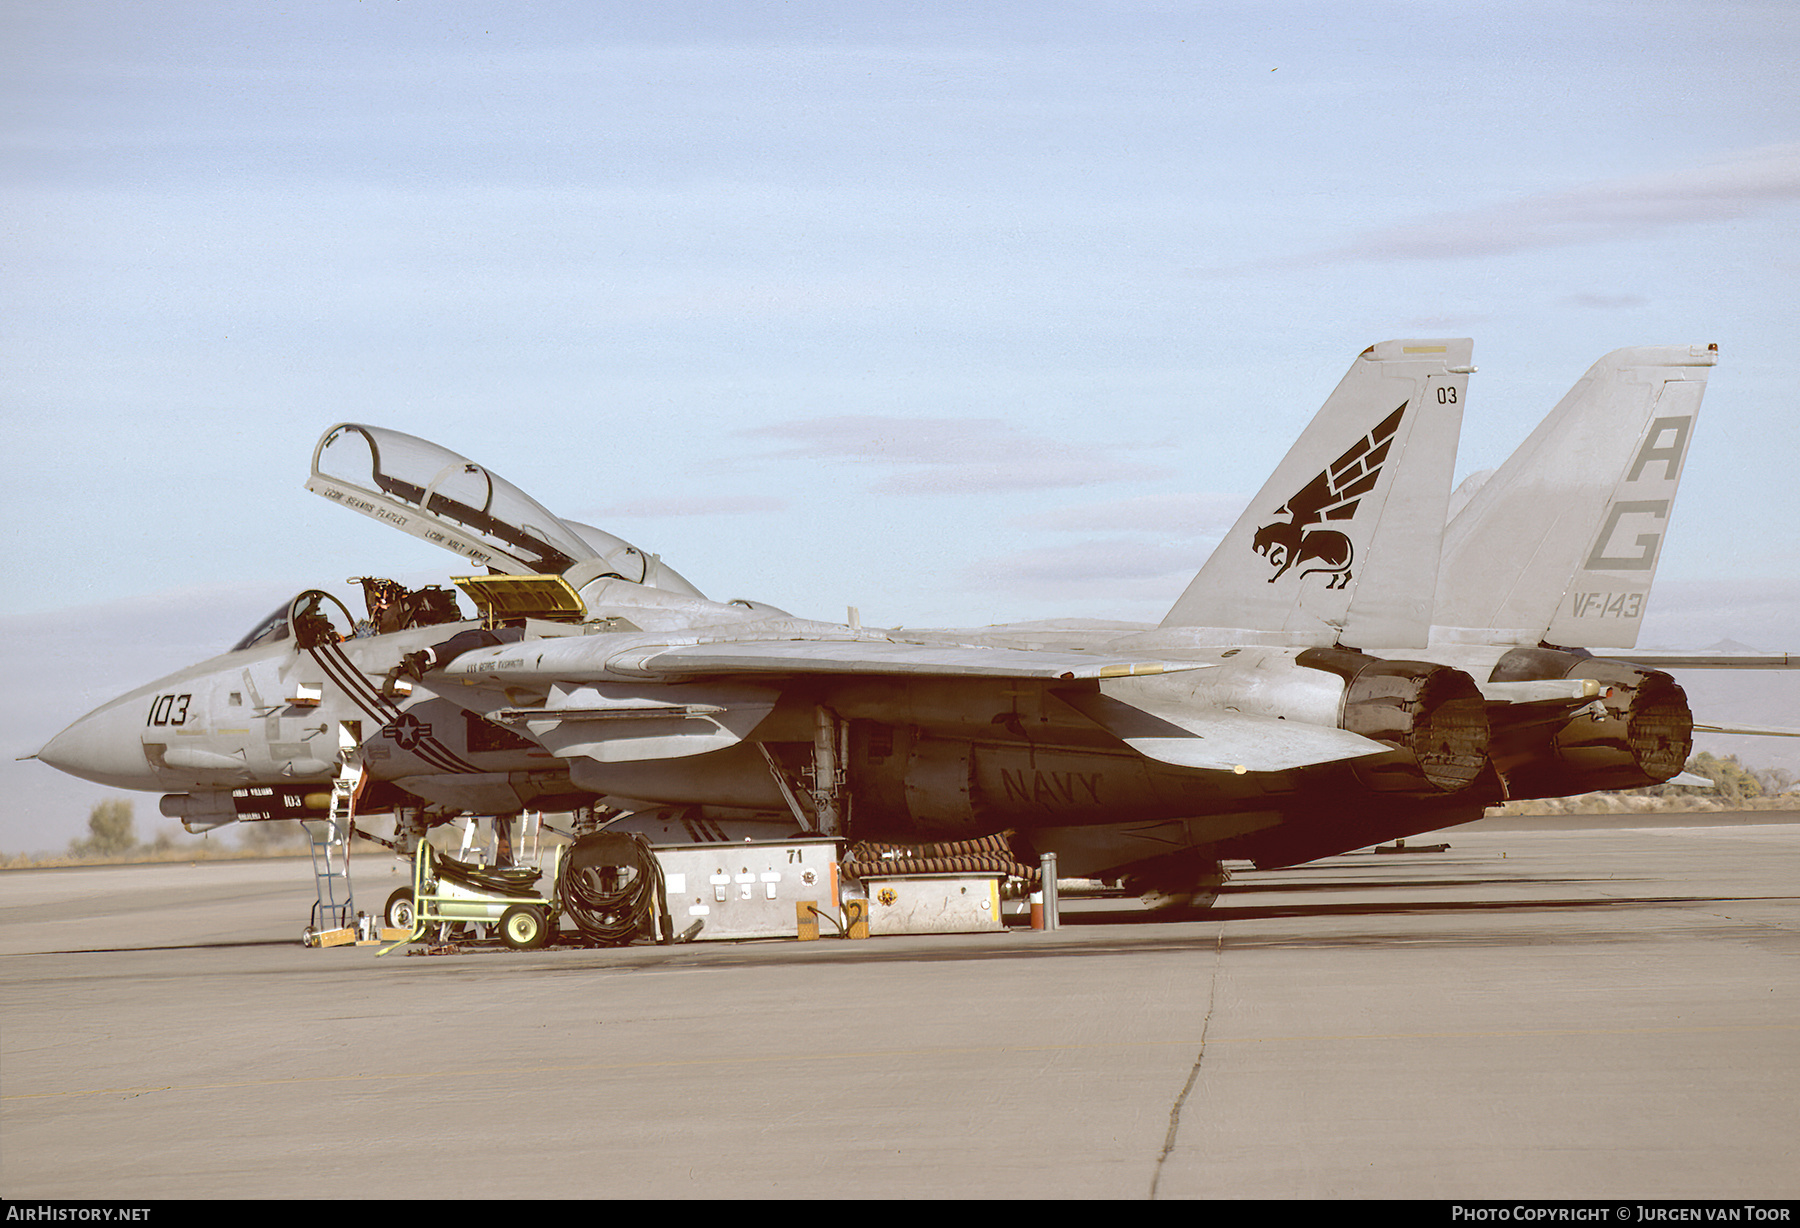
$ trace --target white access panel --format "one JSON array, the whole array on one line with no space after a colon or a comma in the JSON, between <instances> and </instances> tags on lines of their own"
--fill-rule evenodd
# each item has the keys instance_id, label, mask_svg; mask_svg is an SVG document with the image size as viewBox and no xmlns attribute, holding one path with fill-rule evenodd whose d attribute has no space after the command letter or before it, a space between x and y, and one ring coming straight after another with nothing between
<instances>
[{"instance_id":1,"label":"white access panel","mask_svg":"<svg viewBox=\"0 0 1800 1228\"><path fill-rule=\"evenodd\" d=\"M870 936L910 934L983 932L1005 928L1000 912L999 873L947 873L886 878L866 877L862 880L868 891Z\"/></svg>"},{"instance_id":2,"label":"white access panel","mask_svg":"<svg viewBox=\"0 0 1800 1228\"><path fill-rule=\"evenodd\" d=\"M812 902L827 919L821 931L829 934L840 921L837 868L842 843L834 839L813 839L653 846L653 851L662 867L668 908L676 935L701 922L695 941L798 936L797 903Z\"/></svg>"}]
</instances>

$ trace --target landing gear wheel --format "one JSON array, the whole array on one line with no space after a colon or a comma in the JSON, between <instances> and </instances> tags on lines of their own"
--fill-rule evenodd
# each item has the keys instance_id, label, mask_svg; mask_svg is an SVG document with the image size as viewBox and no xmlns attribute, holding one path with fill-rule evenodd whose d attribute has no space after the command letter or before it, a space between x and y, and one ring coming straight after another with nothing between
<instances>
[{"instance_id":1,"label":"landing gear wheel","mask_svg":"<svg viewBox=\"0 0 1800 1228\"><path fill-rule=\"evenodd\" d=\"M1171 920L1200 918L1213 905L1229 875L1220 862L1186 854L1178 854L1143 866L1138 872L1126 874L1124 884L1127 891L1139 895L1145 906Z\"/></svg>"},{"instance_id":2,"label":"landing gear wheel","mask_svg":"<svg viewBox=\"0 0 1800 1228\"><path fill-rule=\"evenodd\" d=\"M412 888L403 887L395 890L387 899L383 912L383 923L386 928L411 931L414 927L416 918L416 909Z\"/></svg>"},{"instance_id":3,"label":"landing gear wheel","mask_svg":"<svg viewBox=\"0 0 1800 1228\"><path fill-rule=\"evenodd\" d=\"M504 912L499 923L502 940L509 948L517 950L537 949L544 946L548 938L548 929L544 914L538 907L529 905L515 905Z\"/></svg>"}]
</instances>

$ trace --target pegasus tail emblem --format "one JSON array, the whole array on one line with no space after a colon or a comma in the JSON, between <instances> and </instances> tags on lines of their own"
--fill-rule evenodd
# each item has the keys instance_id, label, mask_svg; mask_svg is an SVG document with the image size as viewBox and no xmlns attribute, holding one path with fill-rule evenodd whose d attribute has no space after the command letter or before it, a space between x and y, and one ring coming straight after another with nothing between
<instances>
[{"instance_id":1,"label":"pegasus tail emblem","mask_svg":"<svg viewBox=\"0 0 1800 1228\"><path fill-rule=\"evenodd\" d=\"M1353 577L1354 547L1348 535L1335 529L1313 528L1323 523L1347 521L1354 516L1362 496L1373 489L1407 406L1405 402L1275 512L1292 518L1258 527L1253 540L1254 551L1267 557L1277 571L1268 580L1272 584L1296 565L1314 561L1320 565L1302 569L1301 578L1317 573L1333 576L1327 588L1345 588Z\"/></svg>"}]
</instances>

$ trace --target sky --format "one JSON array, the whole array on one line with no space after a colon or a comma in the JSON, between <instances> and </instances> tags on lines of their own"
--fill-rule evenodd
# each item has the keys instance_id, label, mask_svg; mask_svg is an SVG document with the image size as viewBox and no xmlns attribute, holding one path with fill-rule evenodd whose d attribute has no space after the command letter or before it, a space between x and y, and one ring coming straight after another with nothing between
<instances>
[{"instance_id":1,"label":"sky","mask_svg":"<svg viewBox=\"0 0 1800 1228\"><path fill-rule=\"evenodd\" d=\"M224 648L287 595L367 573L442 583L457 559L304 491L312 447L332 423L356 420L419 434L478 460L550 507L655 551L712 597L762 599L805 616L887 626L963 626L1052 616L1158 620L1360 350L1384 338L1472 336L1476 346L1458 472L1496 466L1600 354L1628 344L1719 344L1642 644L1800 650L1800 380L1800 10L1789 3L1130 3L508 3L18 0L0 11L0 268L13 308L0 332L13 581L0 587L4 851L64 846L106 791L12 760L109 697ZM1763 675L1750 706L1800 725L1800 687Z\"/></svg>"}]
</instances>

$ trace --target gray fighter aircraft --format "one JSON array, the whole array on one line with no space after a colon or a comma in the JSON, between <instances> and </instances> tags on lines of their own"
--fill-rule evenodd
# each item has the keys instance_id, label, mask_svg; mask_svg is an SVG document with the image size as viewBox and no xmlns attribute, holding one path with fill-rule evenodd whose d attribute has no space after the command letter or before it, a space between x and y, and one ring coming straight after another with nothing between
<instances>
[{"instance_id":1,"label":"gray fighter aircraft","mask_svg":"<svg viewBox=\"0 0 1800 1228\"><path fill-rule=\"evenodd\" d=\"M89 780L166 792L163 810L197 828L242 818L291 817L317 806L346 750L372 780L359 806L419 816L606 804L654 825L668 816L911 841L1015 831L1023 853L1057 850L1069 872L1128 876L1147 888L1183 893L1214 880L1221 857L1281 865L1470 820L1505 791L1510 762L1494 756L1490 712L1546 704L1559 728L1598 697L1592 677L1472 679L1431 637L1470 343L1393 341L1367 349L1159 631L1073 652L899 640L885 633L801 620L759 603L712 603L660 561L605 533L561 520L476 464L409 435L348 423L330 430L315 451L311 489L487 565L493 575L458 579L485 617L452 622L450 595L388 593L362 638L342 604L318 591L300 595L225 655L117 699L54 738L36 757ZM1645 737L1652 774L1686 759L1685 705ZM1659 435L1641 471L1674 446ZM1419 651L1360 651L1367 644L1420 645ZM1526 763L1539 754L1535 732L1520 753ZM1503 720L1503 742L1529 723ZM1661 467L1678 478L1680 450Z\"/></svg>"}]
</instances>

